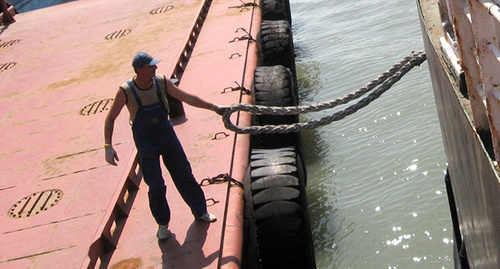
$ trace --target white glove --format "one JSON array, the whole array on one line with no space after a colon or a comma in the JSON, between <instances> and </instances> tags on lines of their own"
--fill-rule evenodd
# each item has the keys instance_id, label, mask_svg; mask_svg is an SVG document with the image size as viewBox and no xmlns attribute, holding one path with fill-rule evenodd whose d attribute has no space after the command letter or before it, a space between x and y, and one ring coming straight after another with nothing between
<instances>
[{"instance_id":1,"label":"white glove","mask_svg":"<svg viewBox=\"0 0 500 269\"><path fill-rule=\"evenodd\" d=\"M213 111L219 115L223 115L225 111L229 109L229 107L225 106L220 106L216 104L214 104L212 108Z\"/></svg>"}]
</instances>

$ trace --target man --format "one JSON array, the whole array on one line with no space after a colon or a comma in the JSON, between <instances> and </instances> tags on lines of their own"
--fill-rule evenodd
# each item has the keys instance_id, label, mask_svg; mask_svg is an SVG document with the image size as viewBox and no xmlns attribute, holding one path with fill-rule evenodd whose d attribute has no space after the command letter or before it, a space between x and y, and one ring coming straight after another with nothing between
<instances>
[{"instance_id":1,"label":"man","mask_svg":"<svg viewBox=\"0 0 500 269\"><path fill-rule=\"evenodd\" d=\"M119 87L113 104L106 118L104 130L105 146L105 159L110 164L115 165L118 160L118 156L112 145L112 138L114 122L125 104L130 112L130 122L145 182L149 187L148 193L151 212L159 227L157 236L160 241L167 238L169 234L168 226L170 219L170 210L166 198L166 188L162 174L159 159L160 155L174 182L176 187L184 200L188 205L196 219L207 222L214 222L217 218L212 214L207 212L204 193L192 174L192 170L181 145L168 118L168 108L167 93L181 101L196 107L211 110L222 115L226 108L205 101L198 97L185 92L180 89L164 76L157 76L155 71L160 60L155 59L145 52L141 52L134 56L132 63L136 76Z\"/></svg>"}]
</instances>

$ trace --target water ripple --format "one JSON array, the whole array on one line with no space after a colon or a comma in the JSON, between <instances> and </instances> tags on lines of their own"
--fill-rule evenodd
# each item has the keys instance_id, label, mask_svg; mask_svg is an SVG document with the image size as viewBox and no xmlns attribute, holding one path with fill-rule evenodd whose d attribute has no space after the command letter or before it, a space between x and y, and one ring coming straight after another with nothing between
<instances>
[{"instance_id":1,"label":"water ripple","mask_svg":"<svg viewBox=\"0 0 500 269\"><path fill-rule=\"evenodd\" d=\"M303 132L303 136L308 173L308 199L318 268L453 268L451 256L452 238L443 171L447 168L427 65L423 64L420 68L416 68L369 106L342 120L316 130ZM302 103L307 104L332 100L359 88L380 74L413 50L422 50L423 46L415 3L407 0L363 0L357 1L291 0L293 18L294 40L298 53L297 64ZM336 110L301 116L303 121L333 114Z\"/></svg>"}]
</instances>

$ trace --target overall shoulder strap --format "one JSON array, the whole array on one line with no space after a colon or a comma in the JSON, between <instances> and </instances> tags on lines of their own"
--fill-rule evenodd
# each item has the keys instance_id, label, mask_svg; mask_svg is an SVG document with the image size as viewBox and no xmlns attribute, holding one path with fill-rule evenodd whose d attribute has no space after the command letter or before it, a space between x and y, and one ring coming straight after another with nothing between
<instances>
[{"instance_id":1,"label":"overall shoulder strap","mask_svg":"<svg viewBox=\"0 0 500 269\"><path fill-rule=\"evenodd\" d=\"M159 83L156 77L153 77L153 79L155 83L157 91L158 100L161 102L162 102L162 98L160 88Z\"/></svg>"},{"instance_id":2,"label":"overall shoulder strap","mask_svg":"<svg viewBox=\"0 0 500 269\"><path fill-rule=\"evenodd\" d=\"M142 103L131 81L129 81L131 80L127 81L127 83L131 90L133 95L134 95L134 96L139 107L143 106L142 105Z\"/></svg>"}]
</instances>

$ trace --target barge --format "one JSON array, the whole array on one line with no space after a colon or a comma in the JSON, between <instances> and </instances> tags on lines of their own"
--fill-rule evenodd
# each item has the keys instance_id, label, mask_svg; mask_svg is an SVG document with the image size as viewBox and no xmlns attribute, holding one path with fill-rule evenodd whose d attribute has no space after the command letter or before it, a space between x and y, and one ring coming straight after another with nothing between
<instances>
[{"instance_id":1,"label":"barge","mask_svg":"<svg viewBox=\"0 0 500 269\"><path fill-rule=\"evenodd\" d=\"M498 37L500 37L500 10L498 0L417 0L422 31L443 139L444 146L448 162L447 174L445 178L454 230L454 244L455 268L500 268L500 183L498 162L500 157L500 53Z\"/></svg>"},{"instance_id":2,"label":"barge","mask_svg":"<svg viewBox=\"0 0 500 269\"><path fill-rule=\"evenodd\" d=\"M306 173L303 165L300 134L251 136L232 133L224 128L220 116L187 106L173 98L169 99L171 121L207 199L208 211L216 215L219 221L209 224L196 221L176 190L167 171L162 167L167 187L167 198L172 212L171 235L166 241L157 241L156 234L157 226L149 210L147 188L142 182L142 176L126 113L122 113L115 122L113 145L121 158L116 168L105 163L103 143L103 124L118 86L133 76L131 61L136 52L145 51L159 59L157 74L164 74L181 88L211 102L223 105L238 103L269 105L298 105L289 2L269 0L244 2L235 0L155 0L148 1L114 0L79 0L17 14L15 23L0 26L0 74L2 85L0 91L0 141L3 176L0 185L0 268L278 268L315 268L305 191ZM241 126L270 122L279 123L281 119L251 116L245 113L239 113L231 118ZM279 89L273 89L275 72L285 80ZM298 118L286 118L288 123Z\"/></svg>"}]
</instances>

